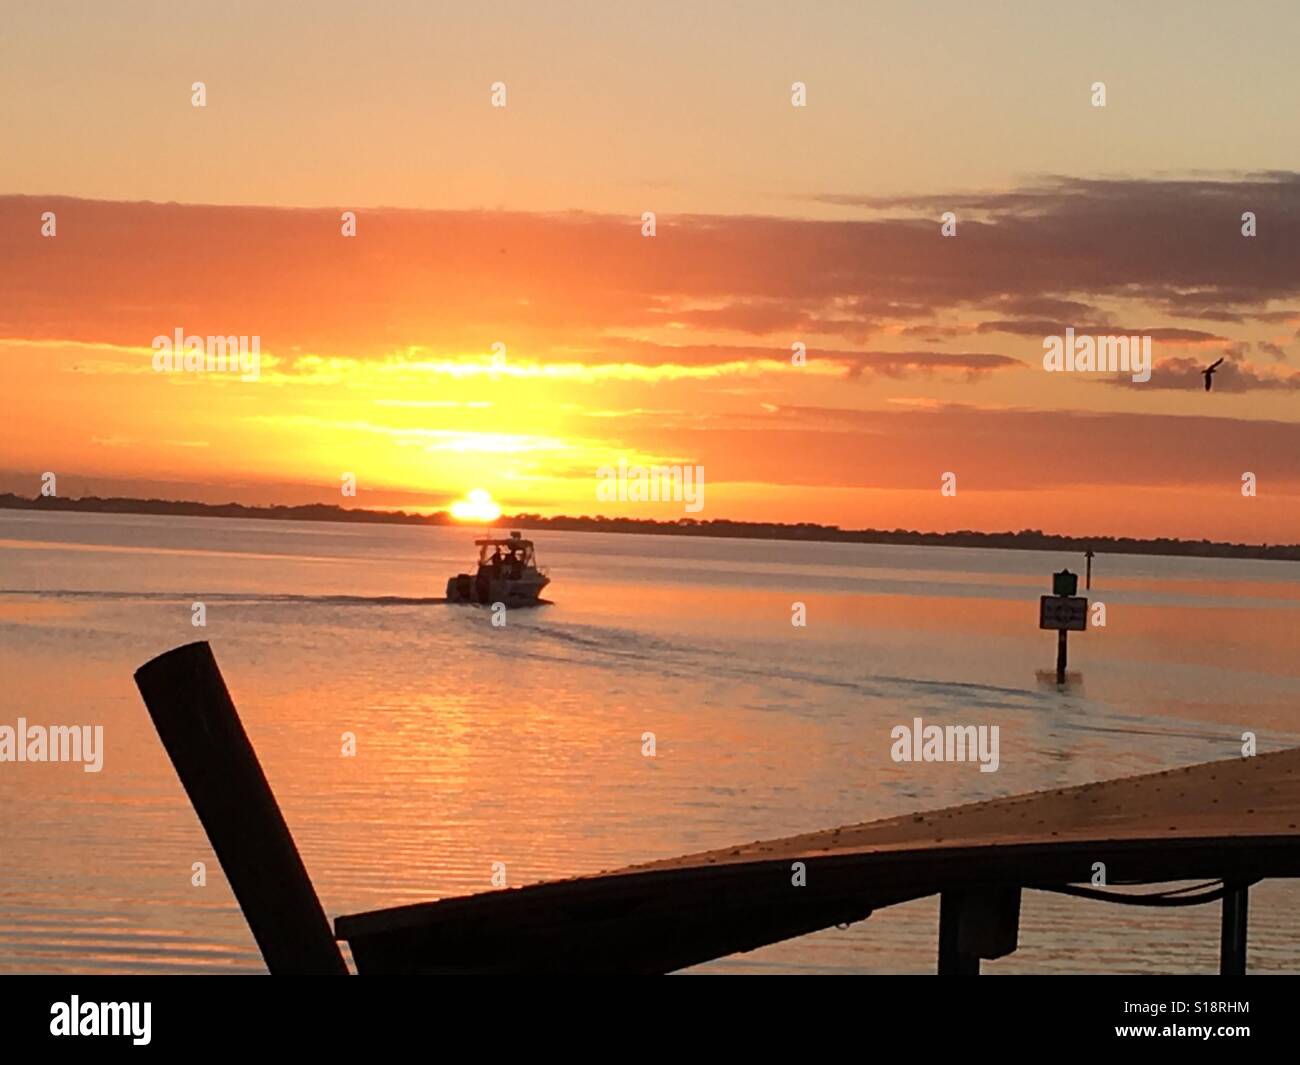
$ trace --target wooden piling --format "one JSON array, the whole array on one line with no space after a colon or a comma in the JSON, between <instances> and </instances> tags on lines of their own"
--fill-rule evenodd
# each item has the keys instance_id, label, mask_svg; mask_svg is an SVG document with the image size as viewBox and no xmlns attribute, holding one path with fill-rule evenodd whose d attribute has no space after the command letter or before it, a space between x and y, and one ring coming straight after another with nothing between
<instances>
[{"instance_id":1,"label":"wooden piling","mask_svg":"<svg viewBox=\"0 0 1300 1065\"><path fill-rule=\"evenodd\" d=\"M285 821L251 745L208 644L200 641L164 653L136 670L135 679L160 738L204 828L272 974L346 975L347 969Z\"/></svg>"}]
</instances>

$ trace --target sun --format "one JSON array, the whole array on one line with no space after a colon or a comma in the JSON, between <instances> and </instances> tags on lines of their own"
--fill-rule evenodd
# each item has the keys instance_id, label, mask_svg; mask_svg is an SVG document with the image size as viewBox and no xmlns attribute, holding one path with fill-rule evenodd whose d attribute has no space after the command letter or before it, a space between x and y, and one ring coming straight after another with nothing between
<instances>
[{"instance_id":1,"label":"sun","mask_svg":"<svg viewBox=\"0 0 1300 1065\"><path fill-rule=\"evenodd\" d=\"M474 489L467 493L467 499L454 502L451 508L452 516L459 521L492 522L501 516L501 508L491 498L489 493L482 489Z\"/></svg>"}]
</instances>

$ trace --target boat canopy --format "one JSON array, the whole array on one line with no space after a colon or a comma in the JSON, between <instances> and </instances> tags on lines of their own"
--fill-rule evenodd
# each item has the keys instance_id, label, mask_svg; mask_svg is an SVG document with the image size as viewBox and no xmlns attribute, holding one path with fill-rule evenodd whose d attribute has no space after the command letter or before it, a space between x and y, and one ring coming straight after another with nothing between
<instances>
[{"instance_id":1,"label":"boat canopy","mask_svg":"<svg viewBox=\"0 0 1300 1065\"><path fill-rule=\"evenodd\" d=\"M531 564L534 556L534 541L522 539L518 532L513 532L509 538L488 538L476 539L474 543L479 549L479 562L488 561L490 551L510 557L514 557L525 564Z\"/></svg>"}]
</instances>

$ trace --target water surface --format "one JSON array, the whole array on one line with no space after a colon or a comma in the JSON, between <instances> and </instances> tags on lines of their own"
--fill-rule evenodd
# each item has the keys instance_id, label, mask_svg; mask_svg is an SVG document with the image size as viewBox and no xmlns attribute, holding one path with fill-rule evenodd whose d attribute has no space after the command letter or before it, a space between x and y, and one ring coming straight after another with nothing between
<instances>
[{"instance_id":1,"label":"water surface","mask_svg":"<svg viewBox=\"0 0 1300 1065\"><path fill-rule=\"evenodd\" d=\"M928 808L1239 755L1243 730L1256 732L1261 752L1300 744L1300 568L1294 563L1098 556L1091 599L1107 604L1107 626L1071 636L1072 684L1063 692L1042 678L1054 666L1054 635L1037 631L1037 601L1054 571L1083 559L1058 553L540 532L539 561L551 570L553 607L512 611L499 629L486 609L438 604L447 576L468 565L473 530L389 526L0 511L0 723L103 724L106 750L102 773L66 764L0 764L0 972L264 972L259 954L133 686L132 671L159 652L194 639L209 639L329 916L487 889L497 861L513 885ZM1216 972L1219 909L1138 910L1029 892L1023 903L1020 951L985 972ZM725 971L934 971L937 903L927 899L839 928L710 964ZM893 763L889 730L910 720L1000 726L1000 770L981 774L975 765ZM1294 971L1300 962L1297 887L1274 880L1251 892L1251 971ZM191 886L193 862L208 863L207 886ZM206 604L206 629L191 625L193 602ZM791 626L793 603L806 604L807 627ZM357 757L340 757L346 732L356 735ZM643 733L655 733L657 756L642 756Z\"/></svg>"}]
</instances>

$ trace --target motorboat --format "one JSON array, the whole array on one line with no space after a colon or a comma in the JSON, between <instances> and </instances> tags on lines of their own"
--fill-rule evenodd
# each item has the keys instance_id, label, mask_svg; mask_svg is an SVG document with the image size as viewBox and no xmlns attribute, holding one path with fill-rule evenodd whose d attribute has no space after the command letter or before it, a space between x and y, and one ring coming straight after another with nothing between
<instances>
[{"instance_id":1,"label":"motorboat","mask_svg":"<svg viewBox=\"0 0 1300 1065\"><path fill-rule=\"evenodd\" d=\"M532 605L539 603L542 590L551 582L548 574L536 565L534 543L515 531L506 538L484 538L473 541L479 550L477 569L474 575L462 573L448 579L446 596L449 602L466 602L483 604Z\"/></svg>"}]
</instances>

